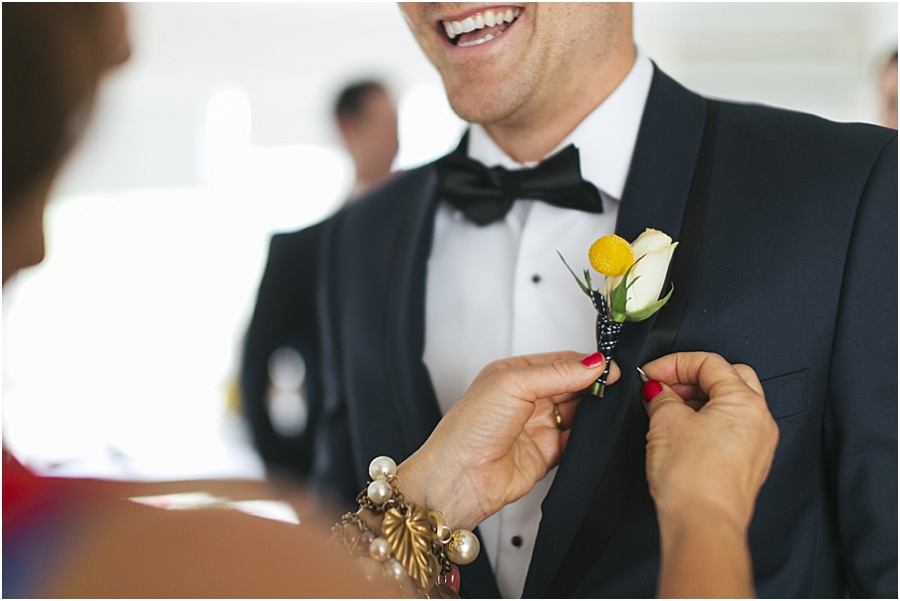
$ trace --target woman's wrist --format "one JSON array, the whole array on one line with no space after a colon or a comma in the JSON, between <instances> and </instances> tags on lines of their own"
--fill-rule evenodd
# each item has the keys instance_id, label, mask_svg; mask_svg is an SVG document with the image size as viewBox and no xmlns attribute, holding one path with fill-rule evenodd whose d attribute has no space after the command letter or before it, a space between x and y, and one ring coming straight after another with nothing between
<instances>
[{"instance_id":1,"label":"woman's wrist","mask_svg":"<svg viewBox=\"0 0 900 601\"><path fill-rule=\"evenodd\" d=\"M704 529L709 526L740 536L745 536L747 531L747 524L737 516L737 512L729 510L716 503L705 503L699 502L695 504L683 504L678 507L658 508L657 512L660 534L663 541L679 539L684 533L700 527Z\"/></svg>"},{"instance_id":2,"label":"woman's wrist","mask_svg":"<svg viewBox=\"0 0 900 601\"><path fill-rule=\"evenodd\" d=\"M658 519L661 535L665 535L668 531L677 532L698 522L707 523L713 523L720 527L732 532L745 534L749 525L749 520L747 512L731 503L718 498L707 498L701 495L694 495L677 500L669 500L656 503Z\"/></svg>"},{"instance_id":3,"label":"woman's wrist","mask_svg":"<svg viewBox=\"0 0 900 601\"><path fill-rule=\"evenodd\" d=\"M398 466L398 478L402 484L405 497L412 502L441 512L447 525L453 529L473 529L483 520L480 507L473 499L471 491L463 491L460 482L460 474L455 473L446 458L442 460L429 457L419 450Z\"/></svg>"}]
</instances>

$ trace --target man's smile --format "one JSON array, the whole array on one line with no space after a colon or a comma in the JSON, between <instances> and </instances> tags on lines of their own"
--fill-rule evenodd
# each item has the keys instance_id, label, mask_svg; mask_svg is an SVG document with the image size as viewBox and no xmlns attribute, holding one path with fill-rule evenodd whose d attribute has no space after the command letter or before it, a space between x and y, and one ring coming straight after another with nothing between
<instances>
[{"instance_id":1,"label":"man's smile","mask_svg":"<svg viewBox=\"0 0 900 601\"><path fill-rule=\"evenodd\" d=\"M465 47L483 44L498 37L520 16L523 9L508 7L480 11L461 20L442 20L441 23L451 43L459 47Z\"/></svg>"}]
</instances>

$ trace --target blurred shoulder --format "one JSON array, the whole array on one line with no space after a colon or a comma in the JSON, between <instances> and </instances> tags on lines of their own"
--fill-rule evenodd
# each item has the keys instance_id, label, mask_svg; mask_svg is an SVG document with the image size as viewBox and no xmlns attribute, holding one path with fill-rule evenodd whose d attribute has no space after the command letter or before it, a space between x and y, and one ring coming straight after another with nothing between
<instances>
[{"instance_id":1,"label":"blurred shoulder","mask_svg":"<svg viewBox=\"0 0 900 601\"><path fill-rule=\"evenodd\" d=\"M307 516L302 525L289 524L222 509L197 509L189 511L173 511L147 507L112 497L103 489L90 505L81 505L78 520L78 536L73 542L71 552L47 581L45 593L52 597L105 598L233 598L237 597L282 598L364 598L380 593L357 573L344 552L329 542L328 524L318 516Z\"/></svg>"},{"instance_id":2,"label":"blurred shoulder","mask_svg":"<svg viewBox=\"0 0 900 601\"><path fill-rule=\"evenodd\" d=\"M432 193L435 175L434 162L430 162L419 166L398 171L386 180L362 196L354 203L345 208L342 212L353 213L357 211L366 212L381 209L384 203L414 203L423 196Z\"/></svg>"}]
</instances>

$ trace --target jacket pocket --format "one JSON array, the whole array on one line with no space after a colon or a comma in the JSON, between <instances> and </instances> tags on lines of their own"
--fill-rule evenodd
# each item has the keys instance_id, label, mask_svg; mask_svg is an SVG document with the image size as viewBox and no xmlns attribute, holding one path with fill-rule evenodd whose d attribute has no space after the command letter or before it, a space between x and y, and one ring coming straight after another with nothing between
<instances>
[{"instance_id":1,"label":"jacket pocket","mask_svg":"<svg viewBox=\"0 0 900 601\"><path fill-rule=\"evenodd\" d=\"M770 411L776 420L789 417L800 413L806 410L808 402L808 368L799 371L767 379L761 382Z\"/></svg>"}]
</instances>

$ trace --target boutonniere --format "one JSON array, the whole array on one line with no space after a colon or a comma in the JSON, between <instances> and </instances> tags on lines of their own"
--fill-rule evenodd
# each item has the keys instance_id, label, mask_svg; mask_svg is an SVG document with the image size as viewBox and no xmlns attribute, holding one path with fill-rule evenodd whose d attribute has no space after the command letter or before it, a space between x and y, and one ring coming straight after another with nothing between
<instances>
[{"instance_id":1,"label":"boutonniere","mask_svg":"<svg viewBox=\"0 0 900 601\"><path fill-rule=\"evenodd\" d=\"M587 251L592 268L606 278L600 289L594 289L590 271L585 268L583 282L575 273L562 256L558 254L584 293L590 297L598 315L596 326L598 351L603 352L607 359L607 368L590 389L589 393L603 397L610 362L624 323L641 321L651 316L664 306L674 291L673 285L665 296L660 298L672 256L678 243L672 241L671 237L660 231L648 228L631 244L619 236L611 235L598 238Z\"/></svg>"}]
</instances>

